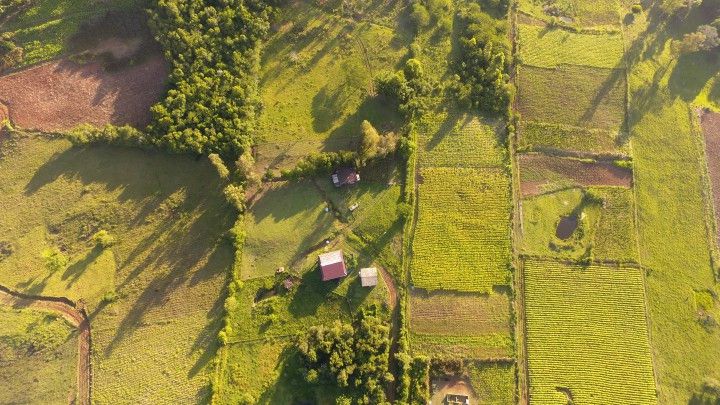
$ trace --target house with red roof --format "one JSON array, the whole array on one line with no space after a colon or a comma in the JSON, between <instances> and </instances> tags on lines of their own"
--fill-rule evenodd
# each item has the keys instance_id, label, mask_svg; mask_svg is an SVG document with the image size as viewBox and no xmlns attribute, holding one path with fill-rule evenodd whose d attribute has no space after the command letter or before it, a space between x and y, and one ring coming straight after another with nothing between
<instances>
[{"instance_id":1,"label":"house with red roof","mask_svg":"<svg viewBox=\"0 0 720 405\"><path fill-rule=\"evenodd\" d=\"M322 281L326 281L341 278L347 276L347 271L342 250L337 250L319 255L320 268Z\"/></svg>"}]
</instances>

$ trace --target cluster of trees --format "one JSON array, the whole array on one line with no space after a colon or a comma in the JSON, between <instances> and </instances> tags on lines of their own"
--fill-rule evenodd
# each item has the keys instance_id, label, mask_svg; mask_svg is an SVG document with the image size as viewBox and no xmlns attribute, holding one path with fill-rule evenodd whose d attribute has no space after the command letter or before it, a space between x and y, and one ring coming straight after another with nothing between
<instances>
[{"instance_id":1,"label":"cluster of trees","mask_svg":"<svg viewBox=\"0 0 720 405\"><path fill-rule=\"evenodd\" d=\"M411 120L425 113L428 108L428 104L427 99L430 95L434 86L425 73L421 63L418 59L412 58L407 60L403 69L396 72L383 75L376 79L376 86L378 93L394 101L397 105L400 112L405 115L406 119Z\"/></svg>"},{"instance_id":2,"label":"cluster of trees","mask_svg":"<svg viewBox=\"0 0 720 405\"><path fill-rule=\"evenodd\" d=\"M364 120L361 125L361 132L362 136L358 153L359 154L358 159L362 164L376 157L384 157L394 153L397 147L398 139L397 135L393 132L389 132L381 135L373 125L369 121Z\"/></svg>"},{"instance_id":3,"label":"cluster of trees","mask_svg":"<svg viewBox=\"0 0 720 405\"><path fill-rule=\"evenodd\" d=\"M389 372L388 363L390 342L389 335L389 327L378 314L379 309L375 306L361 310L353 323L349 324L336 321L331 327L321 326L313 327L300 339L298 347L304 363L304 373L306 381L310 383L334 383L343 388L349 388L358 394L357 402L364 404L381 404L387 402L384 389L385 384L393 380L393 375Z\"/></svg>"},{"instance_id":4,"label":"cluster of trees","mask_svg":"<svg viewBox=\"0 0 720 405\"><path fill-rule=\"evenodd\" d=\"M410 17L417 31L419 32L435 24L443 33L450 33L452 29L452 15L450 12L452 4L450 0L415 0L412 4Z\"/></svg>"},{"instance_id":5,"label":"cluster of trees","mask_svg":"<svg viewBox=\"0 0 720 405\"><path fill-rule=\"evenodd\" d=\"M459 51L459 57L454 66L455 74L451 89L459 102L469 108L473 108L492 113L502 113L507 114L511 95L511 89L509 81L507 56L509 52L506 28L506 21L493 18L482 10L479 4L475 3L459 9L457 17L460 26Z\"/></svg>"},{"instance_id":6,"label":"cluster of trees","mask_svg":"<svg viewBox=\"0 0 720 405\"><path fill-rule=\"evenodd\" d=\"M279 0L156 0L150 10L150 25L165 51L167 59L171 61L170 88L165 99L152 107L153 121L148 130L158 144L177 152L216 153L234 160L252 145L252 134L261 105L257 93L257 74L259 63L259 44L269 31L269 21Z\"/></svg>"},{"instance_id":7,"label":"cluster of trees","mask_svg":"<svg viewBox=\"0 0 720 405\"><path fill-rule=\"evenodd\" d=\"M682 40L674 44L676 52L681 54L686 53L690 53L702 51L710 51L720 46L720 37L718 33L718 28L720 25L720 20L716 20L712 25L700 25L697 30L691 33L685 34Z\"/></svg>"},{"instance_id":8,"label":"cluster of trees","mask_svg":"<svg viewBox=\"0 0 720 405\"><path fill-rule=\"evenodd\" d=\"M0 22L2 22L11 15L19 12L26 8L32 4L31 0L0 0Z\"/></svg>"},{"instance_id":9,"label":"cluster of trees","mask_svg":"<svg viewBox=\"0 0 720 405\"><path fill-rule=\"evenodd\" d=\"M11 35L8 33L0 35L0 74L22 62L24 53L23 52L23 48L16 45L12 39Z\"/></svg>"}]
</instances>

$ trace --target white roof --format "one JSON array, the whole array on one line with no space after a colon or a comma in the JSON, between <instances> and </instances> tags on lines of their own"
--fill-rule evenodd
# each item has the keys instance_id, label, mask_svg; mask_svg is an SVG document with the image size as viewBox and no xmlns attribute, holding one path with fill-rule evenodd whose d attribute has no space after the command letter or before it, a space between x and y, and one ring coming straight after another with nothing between
<instances>
[{"instance_id":1,"label":"white roof","mask_svg":"<svg viewBox=\"0 0 720 405\"><path fill-rule=\"evenodd\" d=\"M343 254L342 250L338 250L330 252L319 255L320 265L325 266L337 263L343 262Z\"/></svg>"},{"instance_id":2,"label":"white roof","mask_svg":"<svg viewBox=\"0 0 720 405\"><path fill-rule=\"evenodd\" d=\"M360 271L360 276L361 278L370 277L377 277L377 268L372 267L374 268L362 268Z\"/></svg>"}]
</instances>

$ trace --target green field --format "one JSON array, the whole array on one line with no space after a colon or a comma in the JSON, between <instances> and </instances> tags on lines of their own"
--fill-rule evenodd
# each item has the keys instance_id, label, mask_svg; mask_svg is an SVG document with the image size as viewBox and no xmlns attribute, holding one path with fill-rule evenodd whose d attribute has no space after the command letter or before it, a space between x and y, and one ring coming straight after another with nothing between
<instances>
[{"instance_id":1,"label":"green field","mask_svg":"<svg viewBox=\"0 0 720 405\"><path fill-rule=\"evenodd\" d=\"M518 3L520 12L541 20L549 21L552 15L546 11L554 10L554 13L566 18L569 18L571 25L583 27L598 28L619 29L621 17L621 2L614 0L603 0L599 1L585 0L520 0Z\"/></svg>"},{"instance_id":2,"label":"green field","mask_svg":"<svg viewBox=\"0 0 720 405\"><path fill-rule=\"evenodd\" d=\"M221 295L233 258L232 245L223 237L234 221L235 214L223 199L221 184L209 163L186 157L112 147L71 148L69 142L14 133L15 142L0 164L0 203L5 209L0 228L1 239L13 246L13 253L0 262L0 283L26 293L60 296L87 302L93 336L93 400L98 403L116 402L119 397L134 402L143 399L188 402L201 401L209 395L208 382L219 324ZM46 248L59 248L70 260L67 268L50 273L40 255ZM106 230L117 239L117 244L105 249L97 246L92 237L98 230ZM106 294L117 295L115 302L102 301Z\"/></svg>"},{"instance_id":3,"label":"green field","mask_svg":"<svg viewBox=\"0 0 720 405\"><path fill-rule=\"evenodd\" d=\"M535 25L519 24L518 28L520 41L520 55L523 64L540 67L553 68L564 64L587 66L612 69L612 68L624 68L623 56L624 52L622 34L618 32L599 34L577 33L562 29L545 27Z\"/></svg>"},{"instance_id":4,"label":"green field","mask_svg":"<svg viewBox=\"0 0 720 405\"><path fill-rule=\"evenodd\" d=\"M0 380L3 388L0 392L0 403L60 403L67 402L69 398L75 398L76 392L77 348L77 334L74 327L55 315L35 310L12 308L0 305Z\"/></svg>"},{"instance_id":5,"label":"green field","mask_svg":"<svg viewBox=\"0 0 720 405\"><path fill-rule=\"evenodd\" d=\"M394 69L406 53L406 39L391 26L375 24L372 18L355 21L342 14L327 11L335 7L319 8L311 2L296 2L282 9L279 20L263 51L261 79L261 97L265 107L260 122L258 166L263 170L289 167L303 156L316 151L355 149L359 143L361 122L366 119L382 131L396 131L401 123L401 118L376 97L371 97L374 76ZM377 8L384 5L392 9L401 2L375 0L367 5ZM387 17L394 23L396 12L388 11Z\"/></svg>"},{"instance_id":6,"label":"green field","mask_svg":"<svg viewBox=\"0 0 720 405\"><path fill-rule=\"evenodd\" d=\"M82 23L99 16L110 10L125 10L136 9L145 5L145 0L124 0L100 3L89 0L34 0L29 8L14 17L1 27L3 32L8 32L12 34L16 43L24 49L24 58L23 65L30 65L67 55L70 51L69 46L69 40L78 30Z\"/></svg>"},{"instance_id":7,"label":"green field","mask_svg":"<svg viewBox=\"0 0 720 405\"><path fill-rule=\"evenodd\" d=\"M418 219L412 247L413 254L411 276L414 285L428 290L445 289L464 291L489 292L495 285L507 285L509 281L510 242L509 229L510 216L509 179L501 169L443 168L425 168L420 170L421 179L418 191Z\"/></svg>"},{"instance_id":8,"label":"green field","mask_svg":"<svg viewBox=\"0 0 720 405\"><path fill-rule=\"evenodd\" d=\"M518 144L518 150L565 150L603 154L622 155L626 156L630 153L630 149L627 134L621 131L617 132L599 129L594 129L558 124L525 121L520 124Z\"/></svg>"},{"instance_id":9,"label":"green field","mask_svg":"<svg viewBox=\"0 0 720 405\"><path fill-rule=\"evenodd\" d=\"M525 280L525 298L527 322L527 342L531 403L554 404L567 402L570 398L577 403L617 403L656 404L655 385L646 316L643 276L639 269L595 266L570 266L548 261L527 261L524 266Z\"/></svg>"},{"instance_id":10,"label":"green field","mask_svg":"<svg viewBox=\"0 0 720 405\"><path fill-rule=\"evenodd\" d=\"M508 405L516 403L515 376L515 366L510 364L496 363L472 362L467 366L471 383L480 403L490 405Z\"/></svg>"},{"instance_id":11,"label":"green field","mask_svg":"<svg viewBox=\"0 0 720 405\"><path fill-rule=\"evenodd\" d=\"M565 65L555 68L544 68L528 66L522 66L519 73L518 106L522 119L529 121L546 122L588 128L597 128L612 131L623 131L625 123L625 106L626 82L624 69L609 69Z\"/></svg>"}]
</instances>

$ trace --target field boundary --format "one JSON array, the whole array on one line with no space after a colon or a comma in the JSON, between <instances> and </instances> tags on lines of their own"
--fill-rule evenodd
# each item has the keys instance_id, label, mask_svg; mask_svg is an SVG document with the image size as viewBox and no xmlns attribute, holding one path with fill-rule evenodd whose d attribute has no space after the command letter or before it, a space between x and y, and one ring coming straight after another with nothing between
<instances>
[{"instance_id":1,"label":"field boundary","mask_svg":"<svg viewBox=\"0 0 720 405\"><path fill-rule=\"evenodd\" d=\"M30 295L15 291L0 284L0 302L16 308L23 308L30 307L58 313L66 320L79 330L78 342L78 360L76 376L77 380L77 398L79 404L87 405L91 404L92 382L92 365L90 353L92 345L89 318L82 302L77 303L65 297L57 297Z\"/></svg>"}]
</instances>

